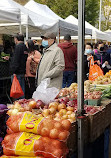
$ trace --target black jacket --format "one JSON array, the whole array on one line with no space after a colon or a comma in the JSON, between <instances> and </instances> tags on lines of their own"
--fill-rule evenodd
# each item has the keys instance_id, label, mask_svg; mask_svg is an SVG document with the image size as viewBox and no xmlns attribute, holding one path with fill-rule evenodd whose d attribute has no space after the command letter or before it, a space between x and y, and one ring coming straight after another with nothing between
<instances>
[{"instance_id":1,"label":"black jacket","mask_svg":"<svg viewBox=\"0 0 111 158\"><path fill-rule=\"evenodd\" d=\"M24 43L20 43L16 45L15 50L13 54L13 57L11 59L10 66L10 70L11 74L17 74L17 75L21 74L25 74L26 68L27 53L27 49Z\"/></svg>"}]
</instances>

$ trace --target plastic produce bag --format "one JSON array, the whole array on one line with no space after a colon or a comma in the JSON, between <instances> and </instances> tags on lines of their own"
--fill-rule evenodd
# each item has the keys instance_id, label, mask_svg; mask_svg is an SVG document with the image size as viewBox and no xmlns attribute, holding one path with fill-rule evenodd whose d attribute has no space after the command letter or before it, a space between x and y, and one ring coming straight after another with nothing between
<instances>
[{"instance_id":1,"label":"plastic produce bag","mask_svg":"<svg viewBox=\"0 0 111 158\"><path fill-rule=\"evenodd\" d=\"M19 97L24 96L24 93L17 78L15 74L14 76L11 88L10 93L10 97L15 98L21 98Z\"/></svg>"},{"instance_id":2,"label":"plastic produce bag","mask_svg":"<svg viewBox=\"0 0 111 158\"><path fill-rule=\"evenodd\" d=\"M41 137L40 135L36 135L31 133L22 132L24 133L16 133L5 136L5 137L2 143L3 151L4 154L8 156L14 155L13 156L17 155L24 156L36 156L43 155L44 157L51 158L62 158L67 154L68 150L65 143L61 142L57 140L51 139L47 137Z\"/></svg>"},{"instance_id":3,"label":"plastic produce bag","mask_svg":"<svg viewBox=\"0 0 111 158\"><path fill-rule=\"evenodd\" d=\"M103 76L103 72L101 68L99 68L101 67L96 64L94 64L94 59L92 56L92 59L90 61L89 76L89 80L95 81L94 80L99 76Z\"/></svg>"},{"instance_id":4,"label":"plastic produce bag","mask_svg":"<svg viewBox=\"0 0 111 158\"><path fill-rule=\"evenodd\" d=\"M7 121L8 130L7 131L8 134L18 132L29 132L41 135L42 136L48 137L53 139L57 139L62 141L66 141L69 135L69 131L71 127L71 124L69 120L63 120L61 121L51 120L47 118L40 117L38 118L33 115L29 113L23 113L25 114L20 114L16 116L11 116Z\"/></svg>"},{"instance_id":5,"label":"plastic produce bag","mask_svg":"<svg viewBox=\"0 0 111 158\"><path fill-rule=\"evenodd\" d=\"M40 100L44 102L45 104L49 104L50 102L54 100L59 93L59 89L55 88L56 87L48 88L48 87L50 83L50 78L47 78L42 81L41 82L41 83L37 88L35 92L33 94L32 98L36 100L34 101Z\"/></svg>"},{"instance_id":6,"label":"plastic produce bag","mask_svg":"<svg viewBox=\"0 0 111 158\"><path fill-rule=\"evenodd\" d=\"M23 156L10 156L2 155L1 158L45 158L43 156L31 157L25 156L27 157Z\"/></svg>"}]
</instances>

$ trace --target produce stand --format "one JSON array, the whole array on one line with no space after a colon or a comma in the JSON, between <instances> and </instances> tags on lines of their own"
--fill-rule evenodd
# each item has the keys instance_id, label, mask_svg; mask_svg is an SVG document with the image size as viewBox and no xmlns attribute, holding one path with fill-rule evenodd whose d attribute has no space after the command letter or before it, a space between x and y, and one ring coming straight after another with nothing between
<instances>
[{"instance_id":1,"label":"produce stand","mask_svg":"<svg viewBox=\"0 0 111 158\"><path fill-rule=\"evenodd\" d=\"M78 96L78 83L72 83L70 87L61 89L55 96L54 99L47 104L41 100L31 99L24 99L18 100L11 104L7 107L3 105L0 105L0 116L3 121L2 125L0 127L4 126L4 129L0 129L2 133L0 131L0 138L2 135L4 139L2 143L3 150L5 155L14 155L12 154L23 156L23 155L30 156L35 156L42 155L42 158L63 158L69 158L74 157L72 158L77 158L78 144L78 129L79 127L77 119L82 119L82 134L84 137L82 138L83 144L83 152L84 158L108 158L109 152L109 139L110 135L111 115L111 99L107 99L111 97L111 85L109 84L110 80L108 80L110 74L111 78L111 71L101 78L107 81L107 85L96 85L96 89L92 89L93 82L89 81L85 81L84 86L84 96L85 100L90 100L95 102L95 105L87 105L88 103L84 103L84 112L85 112L83 116L78 116L77 96ZM95 99L101 101L97 107ZM34 143L30 147L30 141L31 143L33 139ZM28 149L23 146L27 144ZM20 145L22 147L18 150L17 150ZM8 120L4 119L5 115ZM6 131L8 135L5 136ZM14 157L7 157L10 158L16 158ZM36 94L39 94L38 90ZM101 87L102 89L103 92L101 92ZM6 129L6 124L7 126L7 132ZM6 113L9 115L7 117ZM19 132L23 132L22 134ZM47 94L47 87L46 92ZM44 94L43 97L44 100Z\"/></svg>"},{"instance_id":2,"label":"produce stand","mask_svg":"<svg viewBox=\"0 0 111 158\"><path fill-rule=\"evenodd\" d=\"M85 136L87 136L84 142L85 143L84 152L84 157L87 158L110 158L109 155L110 155L109 144L110 131L111 117L111 101L110 99L104 100L102 100L101 105L103 107L102 110L98 112L93 115L88 116L85 121L86 125L84 130L85 132ZM73 150L73 154L70 155L71 158L77 158L77 155L75 151L75 154ZM75 137L77 138L77 132ZM77 148L75 148L75 150L76 152ZM76 146L77 147L77 143ZM76 125L77 127L77 124Z\"/></svg>"}]
</instances>

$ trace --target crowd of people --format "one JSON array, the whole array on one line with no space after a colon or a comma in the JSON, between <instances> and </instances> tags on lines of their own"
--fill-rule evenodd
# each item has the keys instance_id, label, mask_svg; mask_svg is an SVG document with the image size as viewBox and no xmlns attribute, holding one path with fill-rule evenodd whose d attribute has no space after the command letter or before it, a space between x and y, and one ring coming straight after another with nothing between
<instances>
[{"instance_id":1,"label":"crowd of people","mask_svg":"<svg viewBox=\"0 0 111 158\"><path fill-rule=\"evenodd\" d=\"M35 46L35 44L33 40L28 40L24 45L24 38L22 34L17 34L14 38L15 46L14 53L10 56L6 56L5 55L4 60L9 60L10 62L10 66L11 80L13 80L13 77L15 73L17 77L24 93L24 96L21 98L31 98L33 94L33 93L36 89L36 87L40 85L41 81L47 78L50 78L50 83L49 87L55 87L59 89L70 86L72 82L76 82L77 80L77 50L76 46L72 43L70 34L66 34L64 37L64 41L58 44L57 46L56 39L56 35L53 33L46 33L41 37L42 39L41 46ZM94 64L97 64L102 70L104 74L110 70L111 70L111 48L107 45L105 45L102 41L98 41L97 44L93 45L90 43L86 43L85 47L84 58L84 80L88 79L88 76L90 67L90 63L93 57L94 61Z\"/></svg>"}]
</instances>

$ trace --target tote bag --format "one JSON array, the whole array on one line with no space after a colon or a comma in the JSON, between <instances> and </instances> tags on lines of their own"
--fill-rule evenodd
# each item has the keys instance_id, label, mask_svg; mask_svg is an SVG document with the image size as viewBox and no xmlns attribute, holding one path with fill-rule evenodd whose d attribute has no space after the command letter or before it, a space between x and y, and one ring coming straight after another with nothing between
<instances>
[{"instance_id":1,"label":"tote bag","mask_svg":"<svg viewBox=\"0 0 111 158\"><path fill-rule=\"evenodd\" d=\"M22 97L20 96L24 96L24 93L17 78L15 74L13 79L11 88L10 93L10 97L15 98L17 98L15 99Z\"/></svg>"},{"instance_id":2,"label":"tote bag","mask_svg":"<svg viewBox=\"0 0 111 158\"><path fill-rule=\"evenodd\" d=\"M101 67L96 64L94 64L94 58L92 55L92 59L90 61L89 76L89 80L95 81L94 80L99 76L103 76L103 72L101 68L99 68Z\"/></svg>"}]
</instances>

